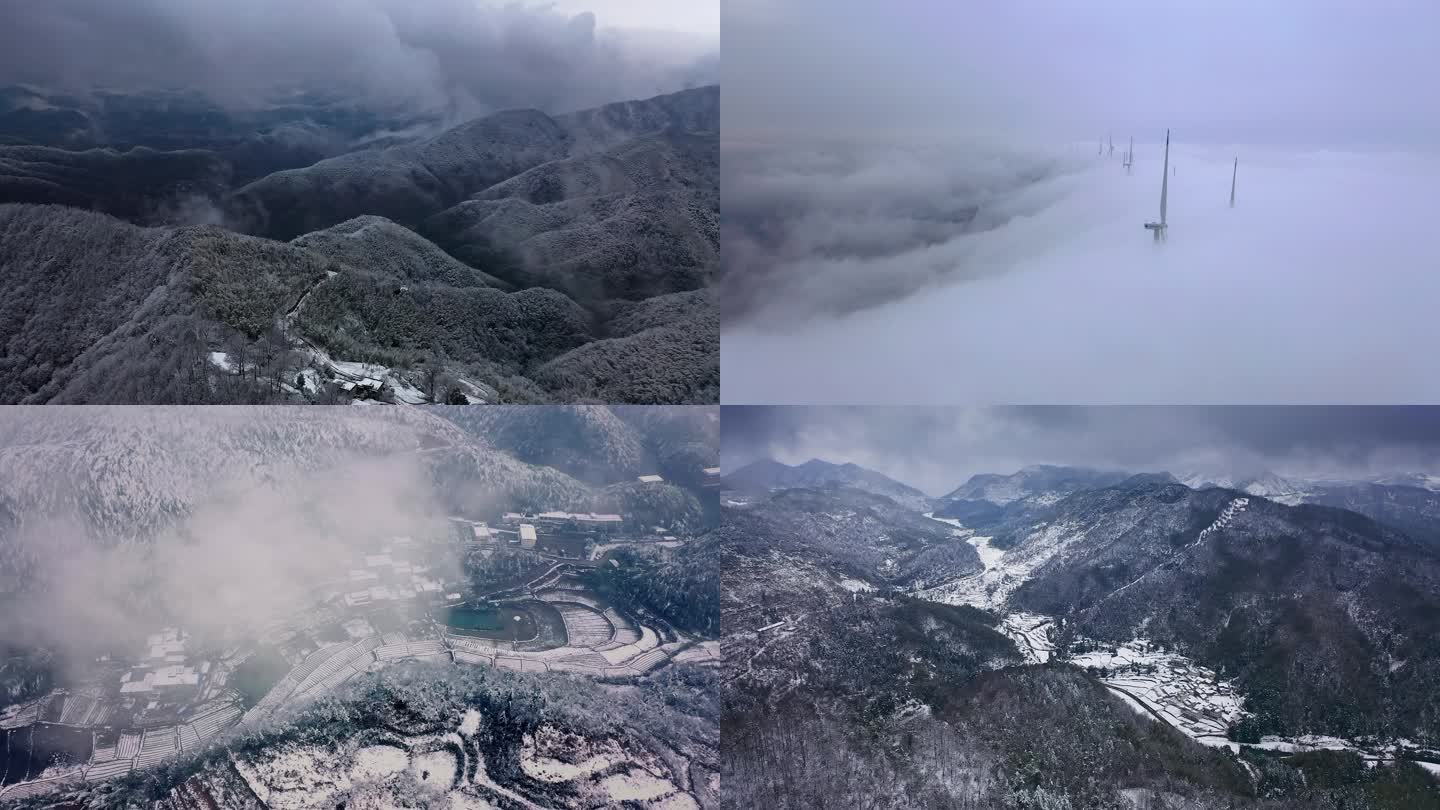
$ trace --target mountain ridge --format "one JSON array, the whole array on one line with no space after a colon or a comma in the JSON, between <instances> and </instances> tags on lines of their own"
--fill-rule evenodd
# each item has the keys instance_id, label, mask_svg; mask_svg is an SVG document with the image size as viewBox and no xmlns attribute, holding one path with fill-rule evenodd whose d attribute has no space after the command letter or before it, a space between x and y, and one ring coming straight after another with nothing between
<instances>
[{"instance_id":1,"label":"mountain ridge","mask_svg":"<svg viewBox=\"0 0 1440 810\"><path fill-rule=\"evenodd\" d=\"M461 125L422 142L350 154L255 181L305 213L307 228L250 227L257 237L209 226L140 226L96 214L24 204L0 205L0 307L0 371L6 371L0 402L238 403L332 401L380 393L355 386L373 377L403 401L714 403L719 399L719 315L708 281L718 255L718 85L552 117L533 111L507 111ZM551 162L589 155L626 178L620 185L561 190L538 221L525 223L535 206L520 199ZM426 218L487 189L496 198L472 203L503 208L481 216L476 235L422 227ZM524 224L523 245L499 238ZM46 271L57 262L70 268L65 274ZM569 169L551 168L551 180Z\"/></svg>"},{"instance_id":2,"label":"mountain ridge","mask_svg":"<svg viewBox=\"0 0 1440 810\"><path fill-rule=\"evenodd\" d=\"M443 210L476 193L541 164L605 148L629 137L660 131L676 123L700 132L718 130L718 84L551 117L536 109L501 111L454 127L422 142L329 158L311 166L278 172L239 188L225 206L247 230L288 240L366 213L384 216L403 224ZM335 196L337 188L346 189L344 205L331 210L318 200ZM502 157L497 150L509 147L509 157ZM376 177L389 178L399 185L377 181ZM371 178L357 183L355 174ZM365 164L377 164L366 173Z\"/></svg>"},{"instance_id":3,"label":"mountain ridge","mask_svg":"<svg viewBox=\"0 0 1440 810\"><path fill-rule=\"evenodd\" d=\"M925 493L880 473L849 462L837 464L814 458L795 466L787 465L769 458L752 462L725 475L727 485L765 489L802 487L806 488L822 485L848 486L888 498L917 512L929 509L931 499Z\"/></svg>"},{"instance_id":4,"label":"mountain ridge","mask_svg":"<svg viewBox=\"0 0 1440 810\"><path fill-rule=\"evenodd\" d=\"M1218 487L1197 490L1153 472L1094 489L1082 488L1042 505L1019 497L991 507L991 526L977 530L956 519L926 520L978 551L982 570L941 571L954 585L983 581L978 588L872 575L877 554L892 553L897 506L879 496L839 488L733 492L724 518L727 784L753 802L780 795L800 806L843 792L884 808L912 807L919 795L937 806L1265 808L1428 807L1440 800L1440 785L1422 770L1440 727L1433 703L1440 610L1440 553L1358 513L1317 505L1292 506ZM816 767L810 753L821 751L845 767ZM934 599L958 608L954 614L931 612ZM982 534L994 531L1011 536L1002 548ZM888 661L870 660L870 647L884 648ZM1368 771L1362 757L1386 760ZM1314 745L1347 749L1305 753Z\"/></svg>"}]
</instances>

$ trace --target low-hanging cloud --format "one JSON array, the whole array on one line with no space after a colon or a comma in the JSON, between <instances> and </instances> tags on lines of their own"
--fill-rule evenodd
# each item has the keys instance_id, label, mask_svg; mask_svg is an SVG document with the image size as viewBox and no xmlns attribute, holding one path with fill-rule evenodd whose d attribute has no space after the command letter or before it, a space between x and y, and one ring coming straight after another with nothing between
<instances>
[{"instance_id":1,"label":"low-hanging cloud","mask_svg":"<svg viewBox=\"0 0 1440 810\"><path fill-rule=\"evenodd\" d=\"M315 606L350 588L349 573L364 555L395 536L445 537L450 506L432 458L452 448L474 448L452 423L409 409L346 409L201 407L169 408L12 408L0 416L0 650L56 656L51 671L79 675L102 653L128 654L148 634L166 626L182 626L207 648L254 639L275 619L315 618ZM460 560L442 549L430 561L432 576L451 583L461 577ZM505 475L482 481L471 478L467 490L503 501ZM499 467L521 466L493 453L486 457Z\"/></svg>"},{"instance_id":2,"label":"low-hanging cloud","mask_svg":"<svg viewBox=\"0 0 1440 810\"><path fill-rule=\"evenodd\" d=\"M1019 258L1035 243L964 238L1000 228L1018 217L1033 215L1075 190L1080 162L971 139L962 144L768 141L735 139L724 142L721 295L727 323L796 324L818 317L844 315L903 299L932 285L971 279L1008 269L1005 260Z\"/></svg>"},{"instance_id":3,"label":"low-hanging cloud","mask_svg":"<svg viewBox=\"0 0 1440 810\"><path fill-rule=\"evenodd\" d=\"M78 514L50 514L27 522L12 538L7 560L28 559L23 597L6 600L11 612L0 626L0 647L51 649L68 665L80 667L101 652L119 652L160 627L178 625L207 647L255 637L272 621L300 616L343 580L359 556L389 536L425 536L444 531L443 509L438 506L428 478L412 454L383 457L354 456L318 475L315 470L279 472L260 484L243 476L219 485L187 514L146 540L97 536L94 524ZM458 568L433 574L451 580L459 575Z\"/></svg>"},{"instance_id":4,"label":"low-hanging cloud","mask_svg":"<svg viewBox=\"0 0 1440 810\"><path fill-rule=\"evenodd\" d=\"M486 4L468 0L140 0L119 3L106 0L0 1L0 84L22 82L75 91L105 88L125 90L181 88L201 92L222 104L238 107L262 106L296 90L337 91L373 104L473 116L501 109L522 107L561 112L718 81L718 42L705 34L640 35L608 27L592 13L565 14L548 5Z\"/></svg>"},{"instance_id":5,"label":"low-hanging cloud","mask_svg":"<svg viewBox=\"0 0 1440 810\"><path fill-rule=\"evenodd\" d=\"M1269 472L1302 478L1329 479L1410 473L1440 474L1440 407L1248 406L1211 407L1057 406L1013 407L803 407L727 406L723 407L722 461L726 473L761 457L795 464L817 457L834 463L854 462L936 495L944 494L977 473L1009 474L1029 464L1055 464L1141 472L1163 471L1243 478Z\"/></svg>"},{"instance_id":6,"label":"low-hanging cloud","mask_svg":"<svg viewBox=\"0 0 1440 810\"><path fill-rule=\"evenodd\" d=\"M1440 52L1429 42L1440 18L1436 4L1220 0L1203 4L1117 0L1100 3L833 0L737 0L724 7L726 78L723 155L722 398L724 402L1414 402L1440 398L1440 378L1413 347L1434 344L1440 330L1427 305L1440 291L1425 234L1440 178L1440 108L1415 101L1416 78L1440 71ZM1176 136L1169 243L1157 251L1140 226L1158 216L1160 146L1168 127ZM1135 174L1127 177L1118 158L1133 134L1139 151ZM1227 210L1231 160L1240 159L1237 208ZM1096 158L1096 141L1111 133L1116 156Z\"/></svg>"},{"instance_id":7,"label":"low-hanging cloud","mask_svg":"<svg viewBox=\"0 0 1440 810\"><path fill-rule=\"evenodd\" d=\"M1440 283L1427 242L1433 188L1440 187L1440 158L1424 152L1306 150L1276 147L1195 145L1177 131L1171 157L1168 242L1156 246L1141 225L1158 217L1162 148L1155 137L1137 139L1134 174L1126 175L1118 157L1098 157L1092 144L1044 149L1015 145L1008 153L902 145L856 146L830 163L817 159L815 147L783 138L727 167L724 208L726 332L722 335L723 401L905 403L991 402L1173 403L1414 402L1440 397L1440 380L1421 353L1402 349L1440 341L1440 324L1428 302L1440 299ZM1239 155L1237 205L1229 208L1232 160Z\"/></svg>"}]
</instances>

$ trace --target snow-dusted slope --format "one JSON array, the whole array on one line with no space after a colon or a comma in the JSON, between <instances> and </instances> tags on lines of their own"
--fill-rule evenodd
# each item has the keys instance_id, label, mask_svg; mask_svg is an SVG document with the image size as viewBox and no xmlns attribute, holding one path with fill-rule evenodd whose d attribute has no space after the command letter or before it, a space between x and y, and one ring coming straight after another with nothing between
<instances>
[{"instance_id":1,"label":"snow-dusted slope","mask_svg":"<svg viewBox=\"0 0 1440 810\"><path fill-rule=\"evenodd\" d=\"M81 519L85 527L112 540L146 538L197 505L228 490L267 486L283 489L286 481L331 471L353 459L398 456L415 459L441 479L514 492L531 488L575 501L584 498L589 489L552 469L532 467L487 446L484 440L435 415L409 408L203 407L140 408L114 407L0 409L0 500L10 505L22 522L58 516Z\"/></svg>"},{"instance_id":2,"label":"snow-dusted slope","mask_svg":"<svg viewBox=\"0 0 1440 810\"><path fill-rule=\"evenodd\" d=\"M769 459L761 459L734 471L726 477L730 485L742 488L771 489L796 488L819 488L831 486L850 487L888 498L904 508L918 512L929 509L930 498L920 491L877 472L852 463L837 464L815 459L793 466Z\"/></svg>"},{"instance_id":3,"label":"snow-dusted slope","mask_svg":"<svg viewBox=\"0 0 1440 810\"><path fill-rule=\"evenodd\" d=\"M1129 477L1128 473L1049 465L1034 465L1023 468L1012 475L979 474L945 496L942 500L984 501L1003 506L1022 500L1033 505L1041 506L1056 502L1064 496L1084 489L1099 488L1119 483Z\"/></svg>"},{"instance_id":4,"label":"snow-dusted slope","mask_svg":"<svg viewBox=\"0 0 1440 810\"><path fill-rule=\"evenodd\" d=\"M711 86L554 117L535 110L509 110L467 122L427 140L388 149L348 154L320 162L306 168L274 173L239 190L229 202L230 213L258 233L287 239L365 214L374 214L410 223L439 211L475 193L548 162L604 151L634 137L662 132L673 127L694 131L718 131L719 87Z\"/></svg>"},{"instance_id":5,"label":"snow-dusted slope","mask_svg":"<svg viewBox=\"0 0 1440 810\"><path fill-rule=\"evenodd\" d=\"M1176 476L1178 480L1194 489L1217 488L1236 490L1290 505L1306 502L1313 494L1313 486L1306 482L1295 479L1285 478L1268 471L1253 475L1240 476L1224 474L1210 474L1192 471Z\"/></svg>"},{"instance_id":6,"label":"snow-dusted slope","mask_svg":"<svg viewBox=\"0 0 1440 810\"><path fill-rule=\"evenodd\" d=\"M658 295L702 288L719 256L719 134L698 134L672 130L626 141L602 154L547 163L487 189L426 221L425 229L463 258L479 265L492 246L500 247L522 259L507 278L523 286L538 284L567 291L579 300L619 299L638 300Z\"/></svg>"},{"instance_id":7,"label":"snow-dusted slope","mask_svg":"<svg viewBox=\"0 0 1440 810\"><path fill-rule=\"evenodd\" d=\"M426 283L441 283L458 287L498 287L507 290L510 285L458 261L418 234L390 220L376 216L361 216L324 230L309 233L295 239L292 243L342 263L395 280L397 284Z\"/></svg>"},{"instance_id":8,"label":"snow-dusted slope","mask_svg":"<svg viewBox=\"0 0 1440 810\"><path fill-rule=\"evenodd\" d=\"M922 598L949 604L964 604L991 610L1004 610L1009 596L1029 579L1034 571L1064 553L1069 546L1085 539L1084 525L1074 522L1060 522L1039 527L1014 549L1006 550L992 546L990 537L978 536L954 519L936 518L928 514L932 519L952 525L957 536L965 537L978 553L984 568L979 574L960 578L918 591Z\"/></svg>"}]
</instances>

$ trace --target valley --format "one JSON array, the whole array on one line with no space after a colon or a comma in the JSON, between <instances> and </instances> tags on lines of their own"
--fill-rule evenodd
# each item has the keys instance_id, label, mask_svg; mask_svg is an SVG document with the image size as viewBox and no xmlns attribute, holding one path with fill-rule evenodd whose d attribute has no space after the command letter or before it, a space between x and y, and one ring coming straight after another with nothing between
<instances>
[{"instance_id":1,"label":"valley","mask_svg":"<svg viewBox=\"0 0 1440 810\"><path fill-rule=\"evenodd\" d=\"M1266 807L1431 807L1440 789L1426 774L1440 765L1440 748L1416 660L1435 654L1412 607L1393 596L1440 604L1436 558L1426 543L1359 515L1291 500L1301 488L1274 485L1282 500L1207 484L1192 489L1165 473L1130 474L1039 465L1009 476L982 474L944 496L903 504L878 492L898 491L874 470L834 475L842 465L785 465L761 460L726 475L724 486L726 728L740 790L778 790L788 796L865 795L882 806L905 806L901 796L922 794L959 807L1038 807L1070 797L1055 807ZM856 783L821 765L789 759L786 746L806 746L797 737L815 738L870 781ZM1332 600L1356 617L1321 629L1296 614L1343 616ZM1342 766L1346 782L1300 783ZM1386 790L1418 803L1380 802ZM825 473L801 480L791 470L808 468Z\"/></svg>"},{"instance_id":2,"label":"valley","mask_svg":"<svg viewBox=\"0 0 1440 810\"><path fill-rule=\"evenodd\" d=\"M918 596L950 604L965 604L1000 612L999 629L1013 640L1027 663L1068 663L1085 669L1132 706L1168 724L1202 744L1234 748L1248 746L1275 751L1339 750L1360 753L1369 762L1415 757L1440 758L1440 751L1422 750L1409 740L1355 741L1310 734L1287 737L1269 734L1254 742L1235 741L1232 730L1244 716L1244 697L1233 682L1222 680L1214 671L1199 665L1177 651L1168 651L1141 637L1117 645L1070 634L1062 650L1056 646L1060 631L1055 617L1023 612L1004 612L1008 595L1030 578L1031 571L1063 553L1070 540L1055 540L1052 531L1032 546L1032 555L1012 563L1004 550L991 548L988 537L980 537L957 520L938 518L927 512L925 517L950 525L955 536L976 547L986 568L982 573L916 592ZM1237 497L1224 507L1217 518L1153 571L1166 566L1227 527L1251 503L1248 497ZM1150 571L1099 598L1099 603L1116 596L1147 577Z\"/></svg>"}]
</instances>

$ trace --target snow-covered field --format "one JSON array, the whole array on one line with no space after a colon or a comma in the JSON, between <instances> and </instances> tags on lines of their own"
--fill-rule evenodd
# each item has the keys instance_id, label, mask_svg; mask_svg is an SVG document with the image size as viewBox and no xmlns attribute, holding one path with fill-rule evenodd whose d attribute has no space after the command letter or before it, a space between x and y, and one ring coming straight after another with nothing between
<instances>
[{"instance_id":1,"label":"snow-covered field","mask_svg":"<svg viewBox=\"0 0 1440 810\"><path fill-rule=\"evenodd\" d=\"M980 574L955 580L916 592L921 598L948 604L966 604L990 610L1002 609L1010 594L1028 579L1035 570L1061 553L1080 536L1078 527L1061 523L1043 525L1035 534L1025 540L1018 549L1009 551L990 546L991 538L976 535L956 520L935 518L929 512L926 517L950 525L956 536L965 538L968 543L976 548L984 568Z\"/></svg>"},{"instance_id":2,"label":"snow-covered field","mask_svg":"<svg viewBox=\"0 0 1440 810\"><path fill-rule=\"evenodd\" d=\"M228 373L235 373L236 369L234 364L227 353L220 351L213 351L209 353L209 359L212 365Z\"/></svg>"},{"instance_id":3,"label":"snow-covered field","mask_svg":"<svg viewBox=\"0 0 1440 810\"><path fill-rule=\"evenodd\" d=\"M1006 615L1001 621L1000 630L1013 640L1027 663L1047 663L1056 650L1051 635L1055 625L1054 619L1043 615L1019 612Z\"/></svg>"},{"instance_id":4,"label":"snow-covered field","mask_svg":"<svg viewBox=\"0 0 1440 810\"><path fill-rule=\"evenodd\" d=\"M1243 699L1229 681L1222 680L1212 671L1196 664L1178 653L1160 650L1145 639L1136 639L1119 646L1100 646L1090 651L1069 657L1069 662L1082 667L1095 668L1101 681L1113 690L1136 702L1193 738L1211 744L1225 744L1226 731L1243 716Z\"/></svg>"},{"instance_id":5,"label":"snow-covered field","mask_svg":"<svg viewBox=\"0 0 1440 810\"><path fill-rule=\"evenodd\" d=\"M296 377L288 377L280 381L283 389L294 395L315 395L326 383L334 383L345 391L358 393L367 387L378 389L382 385L392 392L396 402L406 404L424 404L430 401L428 395L414 382L418 375L403 373L383 365L335 359L327 350L299 336L294 327L294 320L314 289L336 274L331 270L325 278L316 283L278 323L280 330L306 359L308 365L297 373L300 387L295 387ZM453 378L468 404L487 404L495 401L499 394L488 386L461 378ZM223 372L234 374L238 369L234 360L225 351L210 351L209 362Z\"/></svg>"},{"instance_id":6,"label":"snow-covered field","mask_svg":"<svg viewBox=\"0 0 1440 810\"><path fill-rule=\"evenodd\" d=\"M417 790L428 791L440 806L475 807L509 806L537 809L541 806L490 778L476 733L480 723L471 722L468 711L452 733L394 736L392 744L351 747L342 741L333 746L291 745L235 761L235 770L255 794L271 808L299 808L344 802L360 806L399 806L414 799ZM697 807L694 797L678 783L683 779L664 758L617 738L590 739L545 726L524 740L519 766L532 780L602 796L614 803L635 802L647 807Z\"/></svg>"},{"instance_id":7,"label":"snow-covered field","mask_svg":"<svg viewBox=\"0 0 1440 810\"><path fill-rule=\"evenodd\" d=\"M330 381L342 385L361 386L378 382L391 389L397 402L408 404L423 404L429 402L428 396L406 375L383 365L335 360L327 351L306 343L304 350L313 363L326 370ZM494 401L494 392L485 387L464 379L456 379L457 383L464 391L469 404L485 404Z\"/></svg>"}]
</instances>

